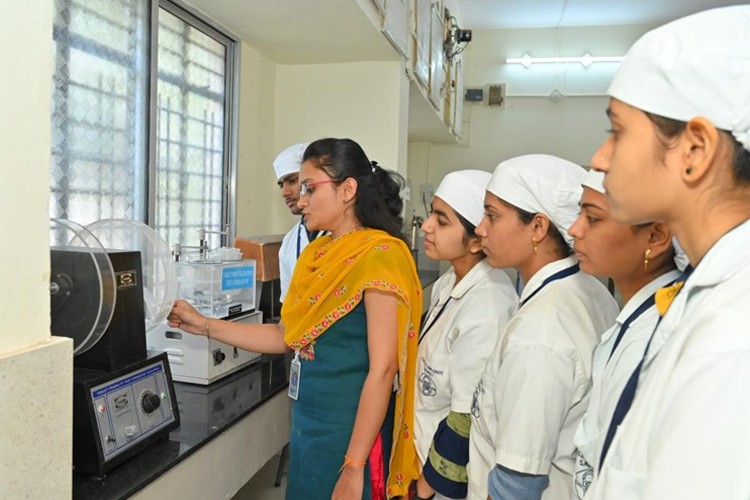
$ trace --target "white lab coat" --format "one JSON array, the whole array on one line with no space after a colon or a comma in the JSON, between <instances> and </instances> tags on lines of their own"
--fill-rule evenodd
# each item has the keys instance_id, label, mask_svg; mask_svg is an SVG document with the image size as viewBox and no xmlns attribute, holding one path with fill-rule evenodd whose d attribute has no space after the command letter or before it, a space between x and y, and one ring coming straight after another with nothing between
<instances>
[{"instance_id":1,"label":"white lab coat","mask_svg":"<svg viewBox=\"0 0 750 500\"><path fill-rule=\"evenodd\" d=\"M301 220L297 224L296 223L284 237L279 252L280 292L280 301L283 302L290 284L291 278L298 258L303 249L309 244L308 234Z\"/></svg>"},{"instance_id":2,"label":"white lab coat","mask_svg":"<svg viewBox=\"0 0 750 500\"><path fill-rule=\"evenodd\" d=\"M576 458L576 468L574 476L574 499L582 499L586 488L593 478L593 468L598 468L603 441L620 395L628 379L643 355L647 343L656 325L659 316L656 307L652 306L646 310L632 322L618 346L616 351L612 352L613 346L624 322L650 297L659 289L679 278L680 272L675 270L658 277L643 287L625 304L612 327L602 335L601 342L594 352L592 371L592 385L588 408L579 425L574 438L574 442L580 456Z\"/></svg>"},{"instance_id":3,"label":"white lab coat","mask_svg":"<svg viewBox=\"0 0 750 500\"><path fill-rule=\"evenodd\" d=\"M720 239L703 258L673 302L657 329L653 343L664 344L657 356L649 350L632 407L617 432L602 469L591 487L586 499L714 499L729 500L750 498L750 335L750 222L745 222Z\"/></svg>"},{"instance_id":4,"label":"white lab coat","mask_svg":"<svg viewBox=\"0 0 750 500\"><path fill-rule=\"evenodd\" d=\"M456 275L452 268L438 279L433 286L429 313L425 320L417 357L415 417L415 438L417 450L421 463L425 463L433 438L439 424L451 411L468 414L471 408L472 394L488 358L497 340L500 329L505 325L518 306L518 296L509 278L502 269L493 269L483 259L473 267L459 283L455 284ZM445 304L445 308L436 321L434 319Z\"/></svg>"},{"instance_id":5,"label":"white lab coat","mask_svg":"<svg viewBox=\"0 0 750 500\"><path fill-rule=\"evenodd\" d=\"M594 277L579 272L571 276L550 283L520 308L503 330L474 393L468 474L470 499L485 500L488 494L487 484L489 472L498 464L513 470L533 475L549 475L549 485L542 494L543 499L563 500L571 497L574 446L573 436L587 405L590 385L592 354L600 339L600 334L613 324L618 310L617 304L605 287ZM569 257L546 265L530 279L521 296L521 303L540 287L545 278L576 264L575 258Z\"/></svg>"}]
</instances>

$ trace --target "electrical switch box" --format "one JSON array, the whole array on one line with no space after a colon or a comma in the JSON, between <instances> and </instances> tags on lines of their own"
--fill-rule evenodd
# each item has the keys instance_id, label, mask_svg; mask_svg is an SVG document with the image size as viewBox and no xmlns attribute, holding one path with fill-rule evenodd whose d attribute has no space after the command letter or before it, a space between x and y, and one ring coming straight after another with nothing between
<instances>
[{"instance_id":1,"label":"electrical switch box","mask_svg":"<svg viewBox=\"0 0 750 500\"><path fill-rule=\"evenodd\" d=\"M505 99L505 84L491 84L488 88L488 104L491 106L503 106Z\"/></svg>"},{"instance_id":2,"label":"electrical switch box","mask_svg":"<svg viewBox=\"0 0 750 500\"><path fill-rule=\"evenodd\" d=\"M468 102L477 103L482 103L484 100L484 88L467 88L465 91L464 100Z\"/></svg>"}]
</instances>

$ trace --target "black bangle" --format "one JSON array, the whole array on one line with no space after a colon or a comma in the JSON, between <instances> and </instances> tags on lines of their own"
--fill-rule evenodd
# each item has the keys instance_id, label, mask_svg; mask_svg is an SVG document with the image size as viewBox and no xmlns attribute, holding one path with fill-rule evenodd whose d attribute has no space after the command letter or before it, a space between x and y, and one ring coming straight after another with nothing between
<instances>
[{"instance_id":1,"label":"black bangle","mask_svg":"<svg viewBox=\"0 0 750 500\"><path fill-rule=\"evenodd\" d=\"M417 494L415 493L413 500L431 500L435 497L435 493L434 493L428 497L421 497Z\"/></svg>"}]
</instances>

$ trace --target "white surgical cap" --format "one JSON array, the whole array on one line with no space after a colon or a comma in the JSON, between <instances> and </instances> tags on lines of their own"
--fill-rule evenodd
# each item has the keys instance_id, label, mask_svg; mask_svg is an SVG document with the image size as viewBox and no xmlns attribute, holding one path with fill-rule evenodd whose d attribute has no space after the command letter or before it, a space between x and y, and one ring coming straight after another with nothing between
<instances>
[{"instance_id":1,"label":"white surgical cap","mask_svg":"<svg viewBox=\"0 0 750 500\"><path fill-rule=\"evenodd\" d=\"M608 89L609 95L625 103L650 113L681 121L688 121L699 116L709 119L717 128L731 132L745 149L750 150L750 4L709 10L674 21L645 34L631 47Z\"/></svg>"},{"instance_id":2,"label":"white surgical cap","mask_svg":"<svg viewBox=\"0 0 750 500\"><path fill-rule=\"evenodd\" d=\"M303 155L308 145L307 143L301 143L290 146L282 151L273 161L273 165L278 181L283 177L292 173L296 173L300 171Z\"/></svg>"},{"instance_id":3,"label":"white surgical cap","mask_svg":"<svg viewBox=\"0 0 750 500\"><path fill-rule=\"evenodd\" d=\"M586 171L578 165L555 156L539 154L531 154L510 159L499 164L495 170L487 187L488 191L506 202L527 212L545 214L557 228L568 244L573 242L567 231L577 217L579 210L579 202L582 192L582 184Z\"/></svg>"},{"instance_id":4,"label":"white surgical cap","mask_svg":"<svg viewBox=\"0 0 750 500\"><path fill-rule=\"evenodd\" d=\"M600 193L605 194L605 190L603 184L605 173L591 169L586 174L583 180L582 185Z\"/></svg>"},{"instance_id":5,"label":"white surgical cap","mask_svg":"<svg viewBox=\"0 0 750 500\"><path fill-rule=\"evenodd\" d=\"M484 195L491 176L489 172L478 170L460 170L448 174L443 178L434 195L444 201L459 214L475 226L479 225L483 215Z\"/></svg>"}]
</instances>

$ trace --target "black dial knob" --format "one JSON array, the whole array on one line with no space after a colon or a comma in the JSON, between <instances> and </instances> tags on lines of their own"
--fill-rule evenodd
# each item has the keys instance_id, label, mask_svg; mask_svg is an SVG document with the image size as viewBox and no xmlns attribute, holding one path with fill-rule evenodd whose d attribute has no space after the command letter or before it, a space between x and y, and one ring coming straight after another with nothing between
<instances>
[{"instance_id":1,"label":"black dial knob","mask_svg":"<svg viewBox=\"0 0 750 500\"><path fill-rule=\"evenodd\" d=\"M157 395L150 391L145 391L141 397L141 406L143 410L146 414L150 414L160 407L161 400Z\"/></svg>"}]
</instances>

